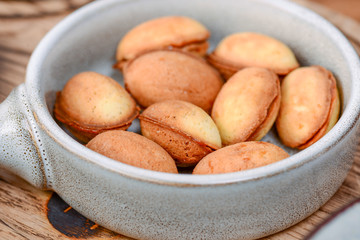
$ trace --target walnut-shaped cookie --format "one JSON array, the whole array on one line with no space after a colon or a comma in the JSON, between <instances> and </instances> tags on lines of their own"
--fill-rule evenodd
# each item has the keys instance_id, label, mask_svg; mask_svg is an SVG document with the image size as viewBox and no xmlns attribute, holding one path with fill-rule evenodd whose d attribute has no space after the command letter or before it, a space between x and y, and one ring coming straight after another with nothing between
<instances>
[{"instance_id":1,"label":"walnut-shaped cookie","mask_svg":"<svg viewBox=\"0 0 360 240\"><path fill-rule=\"evenodd\" d=\"M279 114L276 123L277 130L280 138L285 145L294 148L303 149L313 144L329 131L334 126L338 119L340 110L340 104L339 95L335 79L331 72L320 66L312 66L308 67L302 67L295 70L285 77L282 82L281 89L282 99Z\"/></svg>"},{"instance_id":2,"label":"walnut-shaped cookie","mask_svg":"<svg viewBox=\"0 0 360 240\"><path fill-rule=\"evenodd\" d=\"M221 148L221 139L217 127L209 115L202 109L190 103L177 100L169 100L153 104L149 107L139 116L142 134L146 137L154 141L164 148L174 159L178 166L186 167L195 165L199 161L206 155L220 148Z\"/></svg>"},{"instance_id":3,"label":"walnut-shaped cookie","mask_svg":"<svg viewBox=\"0 0 360 240\"><path fill-rule=\"evenodd\" d=\"M82 142L87 142L98 134L107 130L120 129L124 130L128 128L133 120L138 116L139 111L135 101L131 97L121 85L111 78L101 74L93 72L83 72L74 76L69 80L61 91L57 93L54 109L54 115L57 120L63 123L76 138Z\"/></svg>"},{"instance_id":4,"label":"walnut-shaped cookie","mask_svg":"<svg viewBox=\"0 0 360 240\"><path fill-rule=\"evenodd\" d=\"M142 136L136 133L119 130L112 130L100 134L93 138L86 146L96 152L108 157L126 164L149 170L172 173L178 173L175 163L169 154L157 144Z\"/></svg>"},{"instance_id":5,"label":"walnut-shaped cookie","mask_svg":"<svg viewBox=\"0 0 360 240\"><path fill-rule=\"evenodd\" d=\"M190 54L179 51L173 51L163 50L159 51L148 52L134 59L127 64L123 71L124 77L125 87L142 107L147 107L154 103L166 100L181 100L190 102L209 112L217 95L223 84L220 74L203 59Z\"/></svg>"},{"instance_id":6,"label":"walnut-shaped cookie","mask_svg":"<svg viewBox=\"0 0 360 240\"><path fill-rule=\"evenodd\" d=\"M241 33L237 33L227 36L220 42L212 53L208 57L208 61L221 72L225 79L229 78L239 70L248 67L259 67L271 69L278 75L285 75L299 66L294 54L290 48L280 41L264 34L249 32L245 32Z\"/></svg>"},{"instance_id":7,"label":"walnut-shaped cookie","mask_svg":"<svg viewBox=\"0 0 360 240\"><path fill-rule=\"evenodd\" d=\"M201 160L196 166L193 171L193 174L217 174L234 172L246 170L255 168L267 165L289 157L289 154L279 147L273 144L265 142L255 141L251 141L236 144L222 148L208 155Z\"/></svg>"},{"instance_id":8,"label":"walnut-shaped cookie","mask_svg":"<svg viewBox=\"0 0 360 240\"><path fill-rule=\"evenodd\" d=\"M144 53L152 50L173 49L178 49L193 53L197 55L204 56L208 48L209 44L207 40L210 36L210 34L206 27L197 21L191 18L183 16L166 16L147 21L133 28L122 38L117 47L116 57L117 63L113 66L121 70L126 62Z\"/></svg>"},{"instance_id":9,"label":"walnut-shaped cookie","mask_svg":"<svg viewBox=\"0 0 360 240\"><path fill-rule=\"evenodd\" d=\"M276 119L279 110L281 94L280 93L280 83L277 75L273 71L263 68L251 67L253 68L246 68L238 72L234 75L226 82L216 98L211 115L219 130L222 140L223 145L228 145L246 141L260 140L271 128Z\"/></svg>"}]
</instances>

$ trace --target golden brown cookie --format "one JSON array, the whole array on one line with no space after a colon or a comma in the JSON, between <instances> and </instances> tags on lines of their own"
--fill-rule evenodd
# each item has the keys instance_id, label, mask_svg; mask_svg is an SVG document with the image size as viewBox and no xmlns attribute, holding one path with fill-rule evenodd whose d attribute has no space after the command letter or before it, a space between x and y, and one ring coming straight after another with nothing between
<instances>
[{"instance_id":1,"label":"golden brown cookie","mask_svg":"<svg viewBox=\"0 0 360 240\"><path fill-rule=\"evenodd\" d=\"M196 166L193 171L193 174L216 174L234 172L255 168L267 165L276 162L290 156L284 150L277 146L273 144L265 142L244 142L225 147L214 152L208 155L201 160Z\"/></svg>"},{"instance_id":2,"label":"golden brown cookie","mask_svg":"<svg viewBox=\"0 0 360 240\"><path fill-rule=\"evenodd\" d=\"M238 72L234 75L226 82L216 98L211 115L218 128L224 145L228 145L244 141L259 140L270 130L276 119L280 104L280 85L278 77L275 73L270 70L263 68L254 68L246 68Z\"/></svg>"},{"instance_id":3,"label":"golden brown cookie","mask_svg":"<svg viewBox=\"0 0 360 240\"><path fill-rule=\"evenodd\" d=\"M89 142L86 146L96 152L108 157L126 164L149 170L172 173L178 173L174 160L171 157L166 151L157 144L138 134L120 130L112 130L99 134Z\"/></svg>"},{"instance_id":4,"label":"golden brown cookie","mask_svg":"<svg viewBox=\"0 0 360 240\"><path fill-rule=\"evenodd\" d=\"M335 79L331 72L320 66L311 66L296 69L283 79L281 89L282 97L280 110L276 125L279 136L283 143L287 146L295 148L303 149L311 145L318 140L334 126L338 118L340 110L340 104L338 92Z\"/></svg>"},{"instance_id":5,"label":"golden brown cookie","mask_svg":"<svg viewBox=\"0 0 360 240\"><path fill-rule=\"evenodd\" d=\"M106 130L119 129L125 130L130 126L132 121L136 118L139 112L135 102L121 85L111 78L94 72L83 72L72 77L66 84L62 91L58 92L54 108L54 112L55 118L66 126L76 138L85 143L98 134Z\"/></svg>"},{"instance_id":6,"label":"golden brown cookie","mask_svg":"<svg viewBox=\"0 0 360 240\"><path fill-rule=\"evenodd\" d=\"M124 79L126 88L142 107L147 107L157 102L173 99L181 100L190 102L200 107L209 112L212 106L218 92L223 84L223 82L218 72L209 65L201 58L179 51L157 51L149 52L129 62L124 69Z\"/></svg>"},{"instance_id":7,"label":"golden brown cookie","mask_svg":"<svg viewBox=\"0 0 360 240\"><path fill-rule=\"evenodd\" d=\"M167 16L150 20L139 25L130 30L121 40L118 45L116 56L117 62L114 67L121 69L123 68L124 63L142 54L151 50L172 49L179 49L197 54L197 55L204 56L208 48L209 44L207 40L210 35L209 31L202 24L195 20L188 17L180 16Z\"/></svg>"},{"instance_id":8,"label":"golden brown cookie","mask_svg":"<svg viewBox=\"0 0 360 240\"><path fill-rule=\"evenodd\" d=\"M249 32L242 33L236 33L228 36L221 41L213 52L208 57L208 61L221 72L226 80L239 70L248 67L259 67L271 69L277 74L281 75L285 75L299 66L299 65L291 49L283 43L271 37L262 34Z\"/></svg>"},{"instance_id":9,"label":"golden brown cookie","mask_svg":"<svg viewBox=\"0 0 360 240\"><path fill-rule=\"evenodd\" d=\"M154 104L149 107L139 116L142 134L146 137L154 141L164 148L175 160L179 166L189 166L194 165L207 154L217 149L221 148L221 139L217 127L209 115L199 107L187 102L176 100L169 100Z\"/></svg>"}]
</instances>

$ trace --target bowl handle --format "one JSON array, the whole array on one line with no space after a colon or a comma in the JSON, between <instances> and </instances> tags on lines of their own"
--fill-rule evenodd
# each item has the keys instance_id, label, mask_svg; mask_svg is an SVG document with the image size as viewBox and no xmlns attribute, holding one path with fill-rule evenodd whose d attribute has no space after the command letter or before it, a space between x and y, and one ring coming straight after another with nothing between
<instances>
[{"instance_id":1,"label":"bowl handle","mask_svg":"<svg viewBox=\"0 0 360 240\"><path fill-rule=\"evenodd\" d=\"M33 114L28 101L24 84L21 84L11 92L9 96L0 104L0 167L4 168L23 178L36 187L43 189L47 189L46 176L40 149L41 140L39 139L38 128Z\"/></svg>"}]
</instances>

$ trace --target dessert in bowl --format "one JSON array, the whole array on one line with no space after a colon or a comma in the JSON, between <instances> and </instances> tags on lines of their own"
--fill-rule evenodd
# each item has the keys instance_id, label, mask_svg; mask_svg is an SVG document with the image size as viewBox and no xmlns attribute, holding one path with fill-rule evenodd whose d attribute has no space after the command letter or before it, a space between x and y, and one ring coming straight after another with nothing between
<instances>
[{"instance_id":1,"label":"dessert in bowl","mask_svg":"<svg viewBox=\"0 0 360 240\"><path fill-rule=\"evenodd\" d=\"M240 1L232 0L214 0L168 1L156 0L120 1L110 0L94 2L75 12L60 23L43 39L33 54L29 64L25 83L16 88L0 106L1 117L0 122L0 165L18 174L37 187L56 191L63 199L82 214L101 225L125 235L139 239L252 239L268 235L284 229L300 221L315 211L329 199L341 185L352 163L358 140L357 134L360 98L359 90L360 66L358 57L348 41L335 27L316 14L291 2L281 0L275 1L255 0ZM262 139L284 148L291 156L275 163L257 168L234 173L203 175L177 174L152 171L128 165L108 158L87 148L75 140L56 123L52 115L56 93L61 90L72 76L85 71L94 71L112 78L122 83L122 75L112 67L115 60L115 53L119 40L131 29L142 22L162 16L178 16L187 16L197 20L209 29L211 36L209 40L211 51L222 38L236 32L259 32L280 40L290 47L302 66L320 65L332 72L337 80L341 102L341 116L338 122L325 136L304 150L293 150L282 145L273 130ZM139 125L135 123L128 129L139 133Z\"/></svg>"}]
</instances>

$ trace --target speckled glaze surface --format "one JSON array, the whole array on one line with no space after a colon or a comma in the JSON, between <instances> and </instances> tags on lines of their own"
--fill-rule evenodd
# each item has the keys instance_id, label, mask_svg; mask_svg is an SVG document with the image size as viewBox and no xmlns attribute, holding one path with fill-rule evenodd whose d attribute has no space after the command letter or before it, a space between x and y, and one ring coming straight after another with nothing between
<instances>
[{"instance_id":1,"label":"speckled glaze surface","mask_svg":"<svg viewBox=\"0 0 360 240\"><path fill-rule=\"evenodd\" d=\"M353 161L353 155L357 146L360 104L360 66L358 56L341 33L321 17L292 3L282 0L273 1L265 0L188 0L184 1L170 0L108 0L94 2L72 14L53 29L41 42L33 54L28 67L26 83L17 87L0 107L0 165L18 174L39 188L52 189L79 212L101 225L128 236L139 239L254 239L282 230L298 222L313 213L333 195L342 183ZM69 78L78 72L91 70L111 76L122 83L122 75L111 68L114 62L117 43L130 28L146 20L165 15L187 15L203 23L211 32L211 49L225 36L238 31L257 31L279 39L291 47L302 65L320 64L332 71L338 80L342 101L342 111L340 120L330 132L314 145L300 152L285 148L292 156L274 164L259 168L235 173L205 176L177 175L150 171L126 165L112 160L93 152L77 142L57 125L52 116L55 92L61 90ZM281 145L273 131L263 139ZM138 124L130 128L138 132Z\"/></svg>"}]
</instances>

